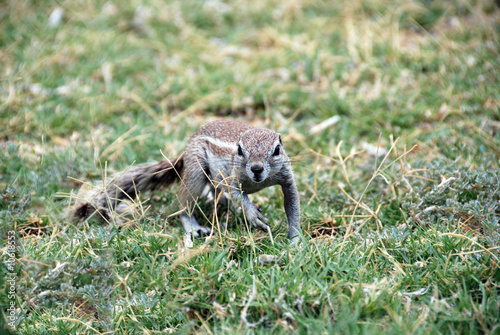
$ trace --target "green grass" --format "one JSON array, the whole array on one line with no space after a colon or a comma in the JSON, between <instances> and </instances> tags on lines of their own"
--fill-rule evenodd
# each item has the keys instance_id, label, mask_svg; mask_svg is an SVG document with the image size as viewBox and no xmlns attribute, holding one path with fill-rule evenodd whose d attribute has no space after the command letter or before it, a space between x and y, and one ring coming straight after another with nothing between
<instances>
[{"instance_id":1,"label":"green grass","mask_svg":"<svg viewBox=\"0 0 500 335\"><path fill-rule=\"evenodd\" d=\"M500 12L496 1L288 1L92 1L7 1L0 15L0 233L5 240L0 271L2 323L6 323L11 301L18 308L13 331L22 334L66 334L259 333L476 334L500 333L500 225L500 91L499 50ZM184 249L179 219L169 216L177 187L143 197L145 213L139 213L129 226L102 225L96 222L72 223L68 220L69 194L77 192L80 180L100 180L105 170L120 171L135 162L155 161L181 153L188 139L202 124L217 118L239 118L282 133L288 154L294 157L294 169L301 200L304 237L301 248L288 246L282 193L277 189L264 190L252 198L265 212L273 227L273 239L258 231L244 229L240 224L207 240L196 240L194 249ZM17 290L14 299L9 298L7 236L13 229L16 239L15 269ZM49 16L57 6L63 9L63 19L57 27L48 26ZM338 114L338 122L314 134L310 128ZM281 258L274 264L262 262L270 256Z\"/></svg>"}]
</instances>

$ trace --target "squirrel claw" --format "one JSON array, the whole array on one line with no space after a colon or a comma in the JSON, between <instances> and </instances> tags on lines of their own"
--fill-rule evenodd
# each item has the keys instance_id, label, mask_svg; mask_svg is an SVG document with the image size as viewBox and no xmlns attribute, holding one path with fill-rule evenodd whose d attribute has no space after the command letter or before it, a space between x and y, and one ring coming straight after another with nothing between
<instances>
[{"instance_id":1,"label":"squirrel claw","mask_svg":"<svg viewBox=\"0 0 500 335\"><path fill-rule=\"evenodd\" d=\"M263 218L264 219L258 218L253 222L253 226L258 228L266 232L268 232L270 228L270 224L268 223L267 219Z\"/></svg>"},{"instance_id":2,"label":"squirrel claw","mask_svg":"<svg viewBox=\"0 0 500 335\"><path fill-rule=\"evenodd\" d=\"M201 238L205 236L210 235L211 231L212 230L208 227L200 226L196 228L198 229L193 230L193 237L197 238Z\"/></svg>"}]
</instances>

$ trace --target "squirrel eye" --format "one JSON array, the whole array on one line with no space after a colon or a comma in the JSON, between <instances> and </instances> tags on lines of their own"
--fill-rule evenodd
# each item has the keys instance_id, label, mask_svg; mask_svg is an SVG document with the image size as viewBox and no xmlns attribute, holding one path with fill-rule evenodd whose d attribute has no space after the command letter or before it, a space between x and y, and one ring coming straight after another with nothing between
<instances>
[{"instance_id":1,"label":"squirrel eye","mask_svg":"<svg viewBox=\"0 0 500 335\"><path fill-rule=\"evenodd\" d=\"M242 146L238 145L238 152L237 152L239 156L243 156L243 152L241 147Z\"/></svg>"},{"instance_id":2,"label":"squirrel eye","mask_svg":"<svg viewBox=\"0 0 500 335\"><path fill-rule=\"evenodd\" d=\"M280 153L280 147L281 146L277 145L274 151L273 156L278 156Z\"/></svg>"}]
</instances>

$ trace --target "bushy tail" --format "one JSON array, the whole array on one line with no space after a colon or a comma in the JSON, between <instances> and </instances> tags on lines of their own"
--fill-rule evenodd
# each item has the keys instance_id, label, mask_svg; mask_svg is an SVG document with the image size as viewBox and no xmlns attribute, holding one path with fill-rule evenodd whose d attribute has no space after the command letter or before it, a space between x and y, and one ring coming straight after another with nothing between
<instances>
[{"instance_id":1,"label":"bushy tail","mask_svg":"<svg viewBox=\"0 0 500 335\"><path fill-rule=\"evenodd\" d=\"M152 163L141 164L133 167L123 172L118 173L104 182L104 185L96 186L85 186L80 189L72 215L75 220L83 220L93 216L104 221L110 221L110 210L115 208L122 200L130 199L134 200L140 192L150 191L167 186L172 183L180 179L180 175L183 168L184 163L182 155L170 161L163 161Z\"/></svg>"}]
</instances>

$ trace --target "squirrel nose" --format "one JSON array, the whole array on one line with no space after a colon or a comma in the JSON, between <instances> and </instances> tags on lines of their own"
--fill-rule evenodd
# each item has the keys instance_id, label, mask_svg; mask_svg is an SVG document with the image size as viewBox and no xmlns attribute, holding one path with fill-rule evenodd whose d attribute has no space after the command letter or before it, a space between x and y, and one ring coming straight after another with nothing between
<instances>
[{"instance_id":1,"label":"squirrel nose","mask_svg":"<svg viewBox=\"0 0 500 335\"><path fill-rule=\"evenodd\" d=\"M252 172L258 174L263 172L264 171L264 167L262 163L255 163L254 165L253 163L250 169Z\"/></svg>"}]
</instances>

